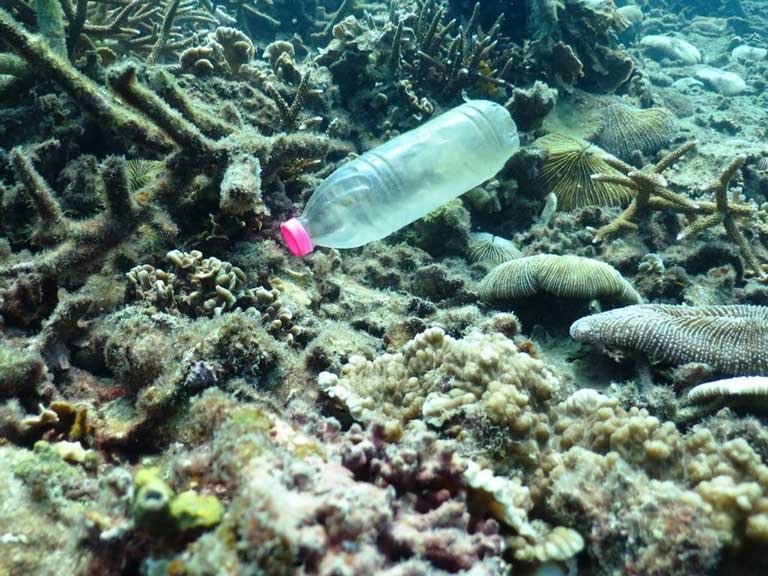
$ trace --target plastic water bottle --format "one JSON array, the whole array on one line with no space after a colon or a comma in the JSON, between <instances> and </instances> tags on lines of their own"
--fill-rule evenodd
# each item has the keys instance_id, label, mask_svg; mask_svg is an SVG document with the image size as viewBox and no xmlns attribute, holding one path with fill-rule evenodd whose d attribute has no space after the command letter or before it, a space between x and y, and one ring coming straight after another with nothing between
<instances>
[{"instance_id":1,"label":"plastic water bottle","mask_svg":"<svg viewBox=\"0 0 768 576\"><path fill-rule=\"evenodd\" d=\"M337 169L316 189L299 218L292 218L281 225L281 232L289 249L294 255L303 256L318 246L338 248L354 248L385 237L480 184L495 175L519 146L516 126L509 113L503 106L487 100L471 100L367 152Z\"/></svg>"}]
</instances>

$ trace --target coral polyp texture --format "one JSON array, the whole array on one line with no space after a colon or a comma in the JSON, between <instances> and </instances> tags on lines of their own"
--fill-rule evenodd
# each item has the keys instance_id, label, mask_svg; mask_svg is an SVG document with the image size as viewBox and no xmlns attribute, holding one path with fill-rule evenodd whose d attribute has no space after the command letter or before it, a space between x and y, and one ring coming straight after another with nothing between
<instances>
[{"instance_id":1,"label":"coral polyp texture","mask_svg":"<svg viewBox=\"0 0 768 576\"><path fill-rule=\"evenodd\" d=\"M596 140L599 145L606 150L621 157L627 157L636 150L645 153L654 153L669 143L674 133L674 116L667 110L663 108L635 109L620 103L610 103L600 111L602 126Z\"/></svg>"},{"instance_id":2,"label":"coral polyp texture","mask_svg":"<svg viewBox=\"0 0 768 576\"><path fill-rule=\"evenodd\" d=\"M578 207L596 205L600 206L625 205L631 200L632 194L630 189L620 184L596 181L592 178L592 174L616 172L603 160L604 152L595 145L580 139L562 134L554 133L538 139L535 144L547 152L547 159L539 175L540 183L557 196L559 209L570 210Z\"/></svg>"},{"instance_id":3,"label":"coral polyp texture","mask_svg":"<svg viewBox=\"0 0 768 576\"><path fill-rule=\"evenodd\" d=\"M768 312L768 166L764 129L767 10L760 0L366 0L0 0L0 576L42 575L499 576L765 576L768 538ZM314 250L295 257L285 243L301 236L302 227ZM418 139L430 121L449 128L436 137ZM396 142L413 142L412 154L389 154ZM353 237L380 239L349 250Z\"/></svg>"},{"instance_id":4,"label":"coral polyp texture","mask_svg":"<svg viewBox=\"0 0 768 576\"><path fill-rule=\"evenodd\" d=\"M621 346L638 350L655 360L675 364L702 362L725 374L768 374L768 308L760 306L739 305L725 306L681 306L648 304L631 306L586 317L576 321L570 328L571 336L578 341L597 343L610 346Z\"/></svg>"},{"instance_id":5,"label":"coral polyp texture","mask_svg":"<svg viewBox=\"0 0 768 576\"><path fill-rule=\"evenodd\" d=\"M697 385L688 392L688 399L694 402L702 402L715 399L742 399L758 403L768 397L768 376L742 376L713 381Z\"/></svg>"},{"instance_id":6,"label":"coral polyp texture","mask_svg":"<svg viewBox=\"0 0 768 576\"><path fill-rule=\"evenodd\" d=\"M489 336L474 334L457 341L438 328L432 328L415 337L397 353L382 356L372 361L359 357L352 357L339 376L327 372L320 375L320 384L327 394L343 403L352 416L364 422L388 418L395 426L419 417L436 426L441 426L468 409L481 410L493 421L500 425L508 425L523 435L533 431L537 423L536 407L547 403L556 388L554 377L541 362L518 350L514 343L501 335ZM452 384L446 388L443 384L446 380Z\"/></svg>"},{"instance_id":7,"label":"coral polyp texture","mask_svg":"<svg viewBox=\"0 0 768 576\"><path fill-rule=\"evenodd\" d=\"M642 302L642 298L633 287L616 269L605 263L592 259L576 256L545 254L521 258L497 265L480 283L480 295L487 302L520 299L539 294L547 294L558 297L577 299L604 299L626 304Z\"/></svg>"}]
</instances>

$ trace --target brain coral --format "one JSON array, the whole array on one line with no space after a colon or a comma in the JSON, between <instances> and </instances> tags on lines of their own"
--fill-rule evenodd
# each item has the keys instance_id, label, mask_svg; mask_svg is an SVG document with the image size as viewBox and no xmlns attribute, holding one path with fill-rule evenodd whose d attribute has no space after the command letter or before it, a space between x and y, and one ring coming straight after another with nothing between
<instances>
[{"instance_id":1,"label":"brain coral","mask_svg":"<svg viewBox=\"0 0 768 576\"><path fill-rule=\"evenodd\" d=\"M594 315L579 319L571 326L570 333L575 340L613 346L621 346L639 350L654 360L674 364L682 364L690 362L702 362L725 374L768 374L768 307L744 305L712 306L684 306L649 304L631 306Z\"/></svg>"},{"instance_id":2,"label":"brain coral","mask_svg":"<svg viewBox=\"0 0 768 576\"><path fill-rule=\"evenodd\" d=\"M544 254L516 259L496 266L480 283L480 294L482 299L487 301L508 300L527 297L539 293L546 293L559 297L585 299L604 298L624 303L638 303L643 299L626 279L613 267L597 260L577 256Z\"/></svg>"}]
</instances>

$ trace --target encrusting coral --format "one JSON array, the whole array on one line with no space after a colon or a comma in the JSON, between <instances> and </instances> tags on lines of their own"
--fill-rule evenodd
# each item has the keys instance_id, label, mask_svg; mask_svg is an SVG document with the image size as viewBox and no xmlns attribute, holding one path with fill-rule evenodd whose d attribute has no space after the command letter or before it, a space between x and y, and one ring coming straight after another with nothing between
<instances>
[{"instance_id":1,"label":"encrusting coral","mask_svg":"<svg viewBox=\"0 0 768 576\"><path fill-rule=\"evenodd\" d=\"M145 264L133 268L127 274L136 297L158 310L177 310L192 317L206 316L210 317L219 316L229 311L254 309L258 311L268 331L273 335L281 334L286 342L292 344L302 330L294 324L294 314L280 299L280 291L276 288L268 289L262 286L246 288L246 275L240 268L214 257L204 258L200 251L183 252L175 249L166 255L167 261L173 266L174 272L167 272Z\"/></svg>"},{"instance_id":2,"label":"encrusting coral","mask_svg":"<svg viewBox=\"0 0 768 576\"><path fill-rule=\"evenodd\" d=\"M710 306L683 306L652 304L632 306L600 313L577 320L570 328L571 336L578 341L625 347L641 351L653 360L679 365L691 362L704 362L723 374L768 374L768 308L760 306L740 305Z\"/></svg>"},{"instance_id":3,"label":"encrusting coral","mask_svg":"<svg viewBox=\"0 0 768 576\"><path fill-rule=\"evenodd\" d=\"M236 29L228 27L219 27L209 35L205 44L187 48L180 54L179 63L183 70L189 71L199 74L208 74L217 73L234 76L242 74L242 69L250 63L254 54L254 47L252 41L242 32Z\"/></svg>"},{"instance_id":4,"label":"encrusting coral","mask_svg":"<svg viewBox=\"0 0 768 576\"><path fill-rule=\"evenodd\" d=\"M628 281L613 267L597 260L577 256L565 255L542 254L515 259L498 265L480 283L480 296L488 302L510 300L528 297L541 293L559 297L582 299L604 299L626 304L635 304L641 302L642 298Z\"/></svg>"},{"instance_id":5,"label":"encrusting coral","mask_svg":"<svg viewBox=\"0 0 768 576\"><path fill-rule=\"evenodd\" d=\"M505 480L478 473L476 466L454 455L454 445L423 430L409 430L397 442L387 438L381 425L373 425L367 432L355 427L342 435L336 422L313 418L302 430L257 408L240 406L214 391L195 401L193 412L207 411L210 431L197 440L199 447L190 458L179 458L174 467L174 485L194 476L203 491L217 486L229 494L230 502L219 528L205 534L174 557L173 565L199 574L223 563L237 570L255 566L263 574L284 574L286 565L306 573L333 574L340 564L361 573L384 573L395 569L443 574L495 574L504 569L500 523L518 513L524 521L529 502L526 489L518 487L515 496Z\"/></svg>"}]
</instances>

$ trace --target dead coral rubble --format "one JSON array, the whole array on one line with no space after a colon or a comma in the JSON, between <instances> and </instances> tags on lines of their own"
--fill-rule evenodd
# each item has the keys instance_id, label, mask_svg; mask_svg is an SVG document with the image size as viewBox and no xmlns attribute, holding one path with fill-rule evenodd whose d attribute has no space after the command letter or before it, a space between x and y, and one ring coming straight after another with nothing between
<instances>
[{"instance_id":1,"label":"dead coral rubble","mask_svg":"<svg viewBox=\"0 0 768 576\"><path fill-rule=\"evenodd\" d=\"M274 178L281 168L294 162L323 157L330 149L347 150L346 146L323 136L307 133L281 133L267 137L246 126L231 125L211 117L202 106L186 97L167 75L155 76L165 95L178 106L178 110L138 81L136 66L131 63L111 68L107 82L117 98L111 96L60 57L40 38L28 32L5 11L0 11L0 34L38 76L53 81L99 124L106 134L131 150L137 150L146 157L165 156L163 173L136 192L130 192L125 175L125 161L118 157L106 160L103 169L106 211L90 221L75 223L65 217L58 202L25 153L20 149L13 153L17 175L39 216L43 228L49 231L47 240L50 248L37 257L5 268L3 274L80 275L80 283L87 277L83 270L98 268L115 246L132 241L154 222L160 237L168 238L176 233L176 226L167 216L189 215L188 202L209 203L217 199L220 211L235 217L263 218L266 212L261 195L264 182Z\"/></svg>"}]
</instances>

